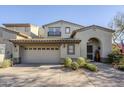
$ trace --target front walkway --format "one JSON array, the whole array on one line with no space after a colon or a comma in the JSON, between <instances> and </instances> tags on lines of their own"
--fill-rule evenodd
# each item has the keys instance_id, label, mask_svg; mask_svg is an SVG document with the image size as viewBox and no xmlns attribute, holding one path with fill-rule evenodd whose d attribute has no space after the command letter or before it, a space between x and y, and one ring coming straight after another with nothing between
<instances>
[{"instance_id":1,"label":"front walkway","mask_svg":"<svg viewBox=\"0 0 124 93\"><path fill-rule=\"evenodd\" d=\"M111 67L111 65L100 63L93 63L97 65L100 71L96 73L93 73L89 71L85 70L84 72L87 76L94 86L99 87L124 87L124 72L117 70Z\"/></svg>"}]
</instances>

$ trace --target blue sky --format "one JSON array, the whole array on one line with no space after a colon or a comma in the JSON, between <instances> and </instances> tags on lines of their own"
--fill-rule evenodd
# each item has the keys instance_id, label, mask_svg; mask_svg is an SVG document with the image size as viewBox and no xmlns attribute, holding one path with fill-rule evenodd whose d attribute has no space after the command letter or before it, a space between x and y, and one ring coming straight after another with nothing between
<instances>
[{"instance_id":1,"label":"blue sky","mask_svg":"<svg viewBox=\"0 0 124 93\"><path fill-rule=\"evenodd\" d=\"M58 20L64 20L80 24L85 25L83 26L95 24L97 25L106 26L104 27L108 26L108 24L116 14L118 12L124 12L124 6L94 6L88 5L90 6L85 5L79 6L73 5L75 6L51 6L46 6L40 5L42 6L0 6L0 13L1 11L0 18L0 24L5 23L29 23L38 25L42 25L48 23Z\"/></svg>"}]
</instances>

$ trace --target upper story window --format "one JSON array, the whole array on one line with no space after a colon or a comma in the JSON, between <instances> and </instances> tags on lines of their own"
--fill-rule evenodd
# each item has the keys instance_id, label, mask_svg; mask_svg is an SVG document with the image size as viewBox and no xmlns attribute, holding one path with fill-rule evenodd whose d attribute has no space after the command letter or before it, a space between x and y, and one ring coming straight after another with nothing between
<instances>
[{"instance_id":1,"label":"upper story window","mask_svg":"<svg viewBox=\"0 0 124 93\"><path fill-rule=\"evenodd\" d=\"M61 28L59 27L49 27L48 30L48 36L61 36Z\"/></svg>"},{"instance_id":2,"label":"upper story window","mask_svg":"<svg viewBox=\"0 0 124 93\"><path fill-rule=\"evenodd\" d=\"M65 29L65 33L68 34L70 33L70 27L66 27Z\"/></svg>"}]
</instances>

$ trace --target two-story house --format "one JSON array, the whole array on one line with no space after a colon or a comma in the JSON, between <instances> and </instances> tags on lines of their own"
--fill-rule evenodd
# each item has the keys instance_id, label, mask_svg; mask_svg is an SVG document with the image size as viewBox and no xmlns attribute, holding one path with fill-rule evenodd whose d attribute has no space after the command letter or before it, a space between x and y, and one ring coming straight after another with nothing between
<instances>
[{"instance_id":1,"label":"two-story house","mask_svg":"<svg viewBox=\"0 0 124 93\"><path fill-rule=\"evenodd\" d=\"M12 50L13 52L13 46L12 42L8 41L11 39L20 39L18 40L22 39L33 38L31 37L36 38L38 37L38 29L39 31L38 26L33 25L29 24L14 24L10 23L12 24L8 23L10 24L2 24L4 25L0 27L0 44L5 44L5 55L4 55L6 60L6 58L12 58L13 54Z\"/></svg>"},{"instance_id":2,"label":"two-story house","mask_svg":"<svg viewBox=\"0 0 124 93\"><path fill-rule=\"evenodd\" d=\"M70 58L75 59L80 56L88 58L92 60L94 60L96 52L97 51L99 51L101 59L102 60L106 59L108 54L111 52L112 44L112 34L114 31L110 29L99 26L93 25L85 27L81 25L77 24L62 20L61 20L54 22L41 26L39 32L40 33L39 38L17 39L11 39L10 42L12 42L14 45L13 57L19 62L24 63L59 63L63 62L63 59L67 57L72 57Z\"/></svg>"}]
</instances>

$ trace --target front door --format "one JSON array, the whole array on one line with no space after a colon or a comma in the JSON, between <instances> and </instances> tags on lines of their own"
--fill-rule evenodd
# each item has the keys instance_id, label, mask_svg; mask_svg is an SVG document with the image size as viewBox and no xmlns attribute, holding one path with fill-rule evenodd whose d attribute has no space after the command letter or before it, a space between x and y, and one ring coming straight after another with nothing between
<instances>
[{"instance_id":1,"label":"front door","mask_svg":"<svg viewBox=\"0 0 124 93\"><path fill-rule=\"evenodd\" d=\"M87 45L87 58L91 60L93 60L93 45Z\"/></svg>"}]
</instances>

